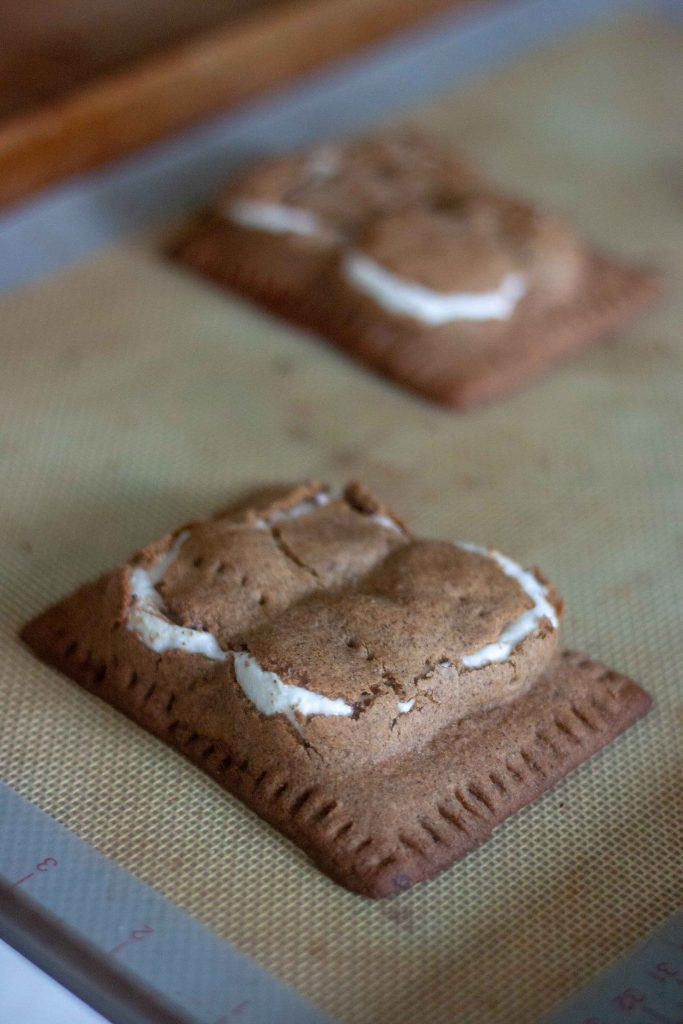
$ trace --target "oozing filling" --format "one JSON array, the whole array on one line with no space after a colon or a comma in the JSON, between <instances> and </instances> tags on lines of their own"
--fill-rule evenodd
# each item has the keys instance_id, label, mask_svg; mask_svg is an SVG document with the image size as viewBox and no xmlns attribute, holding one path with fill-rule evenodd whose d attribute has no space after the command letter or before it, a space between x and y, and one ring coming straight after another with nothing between
<instances>
[{"instance_id":1,"label":"oozing filling","mask_svg":"<svg viewBox=\"0 0 683 1024\"><path fill-rule=\"evenodd\" d=\"M342 273L350 284L390 313L409 317L430 326L437 326L456 321L480 321L509 319L527 289L525 276L515 272L504 275L496 288L483 291L456 291L448 293L440 292L394 274L379 263L359 251L348 253L342 264ZM289 204L239 198L233 202L226 212L230 219L248 228L279 234L288 233L311 237L324 235L325 226L316 214L306 209Z\"/></svg>"},{"instance_id":2,"label":"oozing filling","mask_svg":"<svg viewBox=\"0 0 683 1024\"><path fill-rule=\"evenodd\" d=\"M309 498L289 508L274 511L267 516L257 518L256 525L258 529L269 529L281 523L302 517L313 512L317 509L326 506L332 501L341 497L341 495L332 491L322 491ZM402 528L390 517L377 513L368 513L369 520L384 528L403 534Z\"/></svg>"},{"instance_id":3,"label":"oozing filling","mask_svg":"<svg viewBox=\"0 0 683 1024\"><path fill-rule=\"evenodd\" d=\"M235 652L233 658L236 678L243 691L262 714L269 715L283 713L296 725L295 711L304 716L313 715L337 716L350 717L353 713L353 706L340 698L333 699L301 687L285 684L277 674L264 670L252 656L245 652Z\"/></svg>"},{"instance_id":4,"label":"oozing filling","mask_svg":"<svg viewBox=\"0 0 683 1024\"><path fill-rule=\"evenodd\" d=\"M543 619L547 619L555 630L558 626L558 616L555 608L548 599L548 590L531 571L525 570L511 559L494 550L490 550L470 543L462 542L457 545L465 550L486 556L494 560L508 577L516 580L522 589L534 603L532 608L526 610L516 619L504 628L497 640L462 658L462 665L467 668L479 668L492 663L498 663L506 660L514 649L537 628Z\"/></svg>"},{"instance_id":5,"label":"oozing filling","mask_svg":"<svg viewBox=\"0 0 683 1024\"><path fill-rule=\"evenodd\" d=\"M263 668L251 654L245 651L223 650L212 632L185 627L172 623L164 613L164 603L157 586L178 557L189 532L185 531L177 536L168 551L149 568L132 567L130 579L132 598L125 625L149 648L158 654L177 649L218 661L232 658L237 681L243 692L263 715L284 714L297 726L296 714L305 717L314 715L351 717L355 706L341 698L331 698L306 688L286 683L279 675ZM476 669L506 660L517 646L537 629L544 619L555 629L558 625L557 612L548 597L548 588L533 574L502 554L472 544L460 543L457 547L493 559L507 577L513 578L534 604L505 626L495 641L461 657L461 665L467 669ZM328 492L322 492L288 509L278 510L256 520L256 528L267 530L284 521L303 517L328 504L333 498ZM384 528L402 532L400 526L388 517L374 513L368 517ZM415 703L415 698L397 702L398 714L409 714Z\"/></svg>"},{"instance_id":6,"label":"oozing filling","mask_svg":"<svg viewBox=\"0 0 683 1024\"><path fill-rule=\"evenodd\" d=\"M256 525L258 529L269 529L282 522L293 520L309 514L320 508L329 504L333 497L329 492L321 491L310 498L288 508L275 510L267 516L257 518Z\"/></svg>"},{"instance_id":7,"label":"oozing filling","mask_svg":"<svg viewBox=\"0 0 683 1024\"><path fill-rule=\"evenodd\" d=\"M495 290L476 292L438 292L418 283L399 277L362 253L355 252L346 257L343 266L343 274L351 285L371 298L390 313L407 316L430 326L437 326L457 320L481 321L488 320L500 320L509 318L526 290L526 283L523 275L514 272L505 275Z\"/></svg>"},{"instance_id":8,"label":"oozing filling","mask_svg":"<svg viewBox=\"0 0 683 1024\"><path fill-rule=\"evenodd\" d=\"M229 208L228 215L231 220L244 226L274 233L290 233L312 237L320 235L324 227L314 213L298 207L271 202L244 199L234 201Z\"/></svg>"},{"instance_id":9,"label":"oozing filling","mask_svg":"<svg viewBox=\"0 0 683 1024\"><path fill-rule=\"evenodd\" d=\"M201 654L213 660L226 660L228 654L222 650L211 633L180 626L169 621L164 615L164 606L161 596L156 588L172 564L178 558L182 545L189 535L187 531L177 536L171 548L149 569L134 567L131 572L131 585L132 599L127 618L127 627L138 635L144 644L158 654L173 649L181 649L190 653Z\"/></svg>"}]
</instances>

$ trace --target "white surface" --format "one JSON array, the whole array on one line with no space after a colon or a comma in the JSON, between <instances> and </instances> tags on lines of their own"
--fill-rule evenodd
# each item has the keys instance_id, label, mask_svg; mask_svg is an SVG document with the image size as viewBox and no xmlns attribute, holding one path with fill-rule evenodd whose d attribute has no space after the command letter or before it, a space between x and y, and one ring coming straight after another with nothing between
<instances>
[{"instance_id":1,"label":"white surface","mask_svg":"<svg viewBox=\"0 0 683 1024\"><path fill-rule=\"evenodd\" d=\"M5 1024L108 1024L104 1018L78 999L0 939L0 1023Z\"/></svg>"}]
</instances>

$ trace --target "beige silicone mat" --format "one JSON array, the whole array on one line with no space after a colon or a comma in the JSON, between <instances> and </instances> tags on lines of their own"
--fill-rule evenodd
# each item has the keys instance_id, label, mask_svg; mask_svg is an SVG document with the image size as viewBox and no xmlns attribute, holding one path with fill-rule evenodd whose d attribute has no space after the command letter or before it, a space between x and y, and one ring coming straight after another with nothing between
<instances>
[{"instance_id":1,"label":"beige silicone mat","mask_svg":"<svg viewBox=\"0 0 683 1024\"><path fill-rule=\"evenodd\" d=\"M511 1024L532 1021L675 909L683 893L681 777L683 750L683 431L681 315L683 240L676 98L680 44L671 25L645 19L595 28L422 109L419 118L450 133L500 181L565 207L594 240L668 268L668 300L612 345L594 349L519 396L466 418L428 406L380 380L332 350L226 296L160 259L149 240L134 240L0 302L2 415L0 446L2 657L0 665L0 772L14 787L345 1022ZM549 794L499 829L491 843L436 880L390 902L374 904L340 890L315 872L302 855L201 774L108 707L34 660L15 640L15 630L34 612L181 520L210 511L255 482L309 476L367 479L426 534L471 538L543 567L567 599L566 640L640 680L657 701L650 716Z\"/></svg>"}]
</instances>

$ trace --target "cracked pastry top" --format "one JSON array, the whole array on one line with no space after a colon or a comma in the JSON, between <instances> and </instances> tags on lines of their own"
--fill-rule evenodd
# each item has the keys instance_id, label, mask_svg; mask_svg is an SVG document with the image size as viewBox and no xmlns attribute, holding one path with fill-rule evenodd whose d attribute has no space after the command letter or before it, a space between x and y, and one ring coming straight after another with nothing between
<instances>
[{"instance_id":1,"label":"cracked pastry top","mask_svg":"<svg viewBox=\"0 0 683 1024\"><path fill-rule=\"evenodd\" d=\"M208 519L188 523L138 552L130 561L49 608L26 625L21 634L37 654L177 748L301 846L326 873L349 888L373 897L398 892L436 873L485 840L498 822L532 799L646 712L649 698L634 683L585 657L558 648L561 599L538 571L526 569L499 552L469 543L418 539L396 515L359 483L337 491L314 482L256 498Z\"/></svg>"},{"instance_id":2,"label":"cracked pastry top","mask_svg":"<svg viewBox=\"0 0 683 1024\"><path fill-rule=\"evenodd\" d=\"M619 328L659 295L658 281L652 272L604 255L582 240L568 220L554 212L503 193L460 159L448 144L428 132L398 127L368 138L321 143L304 151L263 161L242 174L200 221L190 226L171 247L173 256L289 320L323 336L384 375L442 404L470 408L532 379L565 356Z\"/></svg>"},{"instance_id":3,"label":"cracked pastry top","mask_svg":"<svg viewBox=\"0 0 683 1024\"><path fill-rule=\"evenodd\" d=\"M297 489L268 509L194 523L148 548L114 574L112 584L120 589L120 620L135 645L155 655L216 666L202 686L205 717L222 733L260 723L275 734L282 730L326 760L349 756L358 764L406 751L430 738L446 719L461 717L508 700L525 691L556 652L560 603L551 588L536 573L525 571L504 556L465 544L415 539L395 517L357 484L337 495L315 484Z\"/></svg>"},{"instance_id":4,"label":"cracked pastry top","mask_svg":"<svg viewBox=\"0 0 683 1024\"><path fill-rule=\"evenodd\" d=\"M354 247L340 257L339 272L349 289L363 295L386 314L409 319L424 328L485 322L489 331L492 323L511 320L520 305L541 307L568 300L580 285L585 259L582 248L570 228L556 215L538 213L519 204L478 196L427 209L417 208L381 215L369 222L357 238Z\"/></svg>"},{"instance_id":5,"label":"cracked pastry top","mask_svg":"<svg viewBox=\"0 0 683 1024\"><path fill-rule=\"evenodd\" d=\"M376 137L341 143L323 143L304 151L275 158L247 171L225 192L216 205L216 211L226 220L265 234L298 236L316 245L336 247L350 241L368 220L379 213L399 210L426 202L444 191L466 194L478 179L474 172L437 139L412 127L403 127Z\"/></svg>"},{"instance_id":6,"label":"cracked pastry top","mask_svg":"<svg viewBox=\"0 0 683 1024\"><path fill-rule=\"evenodd\" d=\"M428 328L446 323L508 320L524 296L539 305L567 300L578 286L585 261L583 250L572 229L560 218L489 191L483 181L437 139L413 129L406 129L346 144L322 144L307 151L275 159L251 170L233 185L216 206L222 218L263 236L287 236L290 242L334 250L339 256L338 273L350 289L371 298L385 314L407 317Z\"/></svg>"}]
</instances>

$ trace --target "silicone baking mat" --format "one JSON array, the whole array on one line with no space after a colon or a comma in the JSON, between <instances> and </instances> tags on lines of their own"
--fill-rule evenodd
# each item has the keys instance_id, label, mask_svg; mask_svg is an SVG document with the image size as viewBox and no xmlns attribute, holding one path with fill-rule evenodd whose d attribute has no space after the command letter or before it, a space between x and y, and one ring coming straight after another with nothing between
<instances>
[{"instance_id":1,"label":"silicone baking mat","mask_svg":"<svg viewBox=\"0 0 683 1024\"><path fill-rule=\"evenodd\" d=\"M516 1024L535 1019L646 934L680 903L682 880L683 587L681 368L681 223L677 107L680 41L670 23L640 18L592 29L414 112L418 119L449 134L502 183L565 208L593 240L665 268L666 302L614 342L587 352L542 383L475 415L457 416L415 400L312 339L225 295L160 258L155 239L136 238L1 300L1 548L0 774L13 787L338 1018L356 1024L410 1021ZM309 476L366 479L426 534L487 542L547 572L567 600L565 640L640 680L656 699L651 716L498 831L491 842L438 879L392 901L373 904L343 891L318 874L298 851L183 760L102 703L36 661L16 640L16 629L34 612L185 518L208 513L256 482Z\"/></svg>"}]
</instances>

